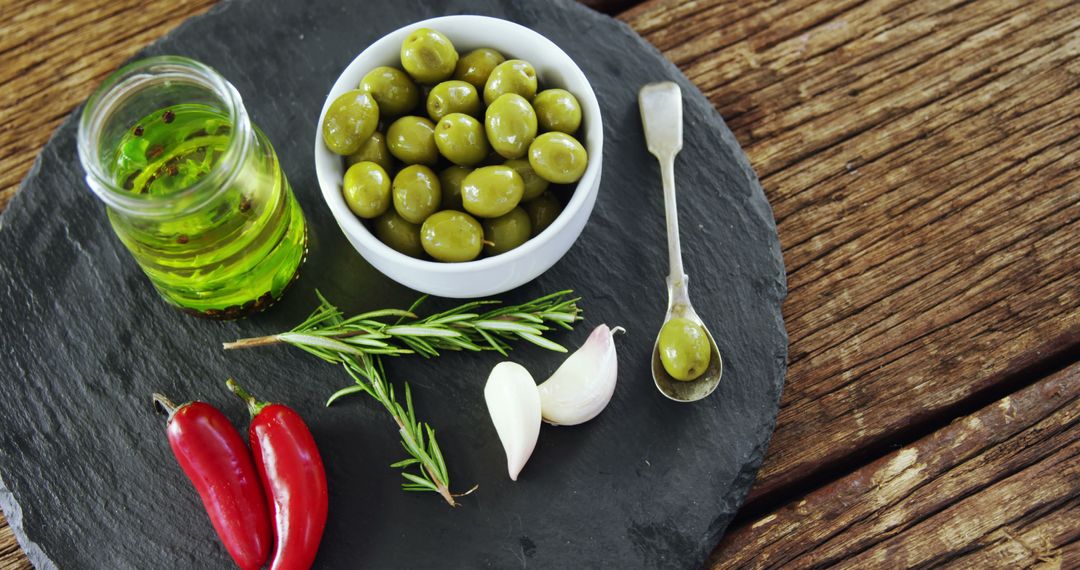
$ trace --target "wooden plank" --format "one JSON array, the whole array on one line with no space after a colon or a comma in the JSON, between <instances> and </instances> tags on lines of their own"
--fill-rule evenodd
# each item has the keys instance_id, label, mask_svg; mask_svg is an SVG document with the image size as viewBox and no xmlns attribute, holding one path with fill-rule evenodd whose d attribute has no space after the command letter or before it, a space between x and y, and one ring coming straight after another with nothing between
<instances>
[{"instance_id":1,"label":"wooden plank","mask_svg":"<svg viewBox=\"0 0 1080 570\"><path fill-rule=\"evenodd\" d=\"M718 568L803 568L836 565L855 568L954 566L960 568L1015 568L1040 566L1075 567L1080 527L1080 439L1076 438L1080 417L1080 367L1079 363L956 421L933 433L728 534L713 555L711 565Z\"/></svg>"},{"instance_id":2,"label":"wooden plank","mask_svg":"<svg viewBox=\"0 0 1080 570\"><path fill-rule=\"evenodd\" d=\"M28 560L16 541L13 531L8 525L3 513L0 513L0 569L9 570L29 570L31 567Z\"/></svg>"},{"instance_id":3,"label":"wooden plank","mask_svg":"<svg viewBox=\"0 0 1080 570\"><path fill-rule=\"evenodd\" d=\"M38 151L63 119L88 96L101 80L137 51L169 31L190 16L205 12L215 0L187 0L180 2L165 0L94 0L90 2L65 2L57 0L19 3L4 1L0 13L0 55L6 63L0 69L0 125L3 135L0 139L0 212L6 206L35 159Z\"/></svg>"},{"instance_id":4,"label":"wooden plank","mask_svg":"<svg viewBox=\"0 0 1080 570\"><path fill-rule=\"evenodd\" d=\"M1020 369L1080 347L1080 262L1076 248L1080 207L1076 158L1080 152L1080 57L1080 5L1066 0L1031 3L921 0L694 2L658 0L637 6L622 16L684 69L726 117L760 175L778 221L791 288L784 312L791 340L790 371L775 434L751 501L778 494L807 476L826 473L863 455L883 452L897 434L947 413L952 406L1000 385Z\"/></svg>"}]
</instances>

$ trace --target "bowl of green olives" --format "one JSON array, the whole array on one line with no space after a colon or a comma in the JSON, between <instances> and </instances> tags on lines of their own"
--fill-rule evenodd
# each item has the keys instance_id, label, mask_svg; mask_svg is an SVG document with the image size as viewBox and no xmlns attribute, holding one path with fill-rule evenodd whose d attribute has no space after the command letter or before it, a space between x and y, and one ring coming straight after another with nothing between
<instances>
[{"instance_id":1,"label":"bowl of green olives","mask_svg":"<svg viewBox=\"0 0 1080 570\"><path fill-rule=\"evenodd\" d=\"M603 129L598 100L584 73L562 49L539 33L510 21L482 16L449 16L413 23L384 36L359 54L338 78L325 101L318 121L315 148L316 174L325 200L350 243L374 267L397 282L422 292L452 298L484 297L506 291L537 277L561 259L579 237L593 209L600 183Z\"/></svg>"}]
</instances>

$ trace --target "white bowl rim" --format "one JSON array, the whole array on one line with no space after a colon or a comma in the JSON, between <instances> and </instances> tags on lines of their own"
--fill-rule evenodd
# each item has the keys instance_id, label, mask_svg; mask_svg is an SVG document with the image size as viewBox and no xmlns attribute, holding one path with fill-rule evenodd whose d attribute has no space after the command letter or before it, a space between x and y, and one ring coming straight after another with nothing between
<instances>
[{"instance_id":1,"label":"white bowl rim","mask_svg":"<svg viewBox=\"0 0 1080 570\"><path fill-rule=\"evenodd\" d=\"M427 19L403 26L381 37L358 54L340 74L327 95L316 126L315 149L317 179L324 197L334 217L345 233L358 239L364 247L373 249L384 257L393 257L402 265L408 268L437 273L463 273L512 263L535 253L571 222L572 214L584 207L590 192L578 192L585 182L590 185L601 169L603 156L603 124L595 92L587 77L574 60L555 43L535 30L508 20L482 15L452 15ZM520 246L508 252L474 261L458 263L446 263L414 258L397 251L382 242L344 205L344 198L337 207L330 194L341 194L334 188L336 183L326 179L328 175L320 167L319 155L332 155L322 142L321 126L326 112L335 97L355 87L345 81L344 76L367 53L388 43L401 41L397 36L422 27L437 28L439 23L453 20L474 21L517 28L521 33L532 34L566 57L573 67L565 72L576 76L589 88L586 94L576 94L587 112L589 129L598 128L599 135L596 148L589 151L589 163L570 200L553 223L537 236L530 239Z\"/></svg>"}]
</instances>

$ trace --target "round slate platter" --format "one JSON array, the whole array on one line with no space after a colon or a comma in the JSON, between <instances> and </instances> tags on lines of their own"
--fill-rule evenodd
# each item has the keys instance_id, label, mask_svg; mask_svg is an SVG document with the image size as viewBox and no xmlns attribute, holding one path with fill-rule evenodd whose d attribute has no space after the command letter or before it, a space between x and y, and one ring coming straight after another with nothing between
<instances>
[{"instance_id":1,"label":"round slate platter","mask_svg":"<svg viewBox=\"0 0 1080 570\"><path fill-rule=\"evenodd\" d=\"M311 226L311 253L300 280L277 307L251 319L226 324L188 317L162 303L112 232L101 205L85 187L75 153L75 113L50 140L2 219L0 234L0 476L0 504L36 566L76 568L223 568L232 565L166 444L163 419L150 407L150 392L213 402L244 427L247 413L224 389L224 378L233 375L266 399L287 402L307 418L327 465L331 513L317 561L318 567L698 567L715 545L752 483L771 435L785 371L786 339L780 308L787 287L771 210L749 164L719 115L679 71L625 25L567 0L540 2L373 0L365 2L228 1L183 25L141 54L175 53L194 57L215 67L239 89L252 116L273 141ZM378 36L418 19L461 13L489 14L530 26L558 43L579 63L595 87L606 123L603 183L592 219L569 254L542 277L502 297L515 302L567 287L578 291L586 319L573 332L555 333L554 340L576 348L596 324L624 325L630 332L618 338L620 377L614 398L602 416L580 427L543 427L536 450L518 482L507 480L503 451L485 410L481 389L498 354L451 354L432 361L408 356L388 362L392 380L412 383L418 414L437 428L456 491L480 486L454 510L434 494L405 494L390 463L403 457L394 428L383 411L362 395L325 409L325 397L348 382L342 371L287 346L224 353L220 342L286 330L313 308L316 287L347 310L406 306L416 295L375 272L346 244L319 195L311 155L313 127L325 94L344 65ZM677 161L684 253L696 306L708 322L724 355L724 379L716 394L694 405L672 403L657 393L649 373L649 355L666 303L663 208L658 169L643 142L635 93L645 82L676 80L684 89L686 142ZM533 346L519 346L511 355L543 380L562 358Z\"/></svg>"}]
</instances>

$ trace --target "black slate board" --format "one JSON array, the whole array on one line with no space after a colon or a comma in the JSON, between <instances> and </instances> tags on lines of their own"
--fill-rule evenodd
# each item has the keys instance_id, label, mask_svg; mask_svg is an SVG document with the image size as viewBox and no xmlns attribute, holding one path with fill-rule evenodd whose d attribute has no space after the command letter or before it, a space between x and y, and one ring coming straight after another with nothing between
<instances>
[{"instance_id":1,"label":"black slate board","mask_svg":"<svg viewBox=\"0 0 1080 570\"><path fill-rule=\"evenodd\" d=\"M211 401L245 427L247 414L225 391L222 380L233 374L266 399L288 402L308 419L328 467L331 513L317 563L318 567L698 567L713 548L753 482L772 430L785 371L786 339L780 309L787 285L771 210L747 161L718 114L680 72L626 26L567 0L536 2L381 0L365 2L227 1L148 48L144 54L173 53L195 57L217 68L239 89L252 116L274 143L311 226L311 254L301 278L281 304L262 316L228 324L187 317L161 302L110 229L102 207L85 187L75 153L75 115L56 131L3 217L0 235L0 475L0 504L36 566L79 568L182 568L230 566L194 493L176 465L163 436L163 419L150 409L150 391ZM437 361L397 358L388 370L394 380L412 382L419 413L438 429L456 490L481 485L453 511L435 495L402 493L389 463L402 457L394 429L373 402L361 397L324 409L325 396L348 382L341 371L288 347L224 353L219 342L285 330L313 308L315 287L350 310L406 305L415 296L367 266L341 236L319 195L312 160L314 124L325 93L353 56L384 33L418 19L460 13L488 14L516 21L547 35L577 60L594 85L605 115L604 177L596 208L578 243L550 272L503 297L517 301L569 286L581 293L587 321L555 339L573 348L601 321L630 331L618 339L621 378L611 406L593 422L573 428L544 426L537 449L517 484L507 480L503 454L482 402L482 385L499 355L449 355ZM680 82L684 91L687 141L677 161L684 253L696 306L707 318L724 355L724 381L713 396L692 406L670 402L656 392L649 374L649 352L665 308L666 256L658 169L642 141L635 91L644 83L666 78ZM543 379L560 360L535 347L519 347L512 355Z\"/></svg>"}]
</instances>

